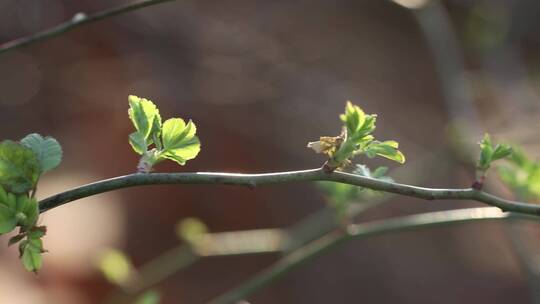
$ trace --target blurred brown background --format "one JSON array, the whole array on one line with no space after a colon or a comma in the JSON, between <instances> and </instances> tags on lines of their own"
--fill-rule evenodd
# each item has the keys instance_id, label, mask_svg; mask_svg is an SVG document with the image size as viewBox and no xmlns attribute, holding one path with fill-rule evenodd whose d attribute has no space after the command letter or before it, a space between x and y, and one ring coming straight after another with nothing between
<instances>
[{"instance_id":1,"label":"blurred brown background","mask_svg":"<svg viewBox=\"0 0 540 304\"><path fill-rule=\"evenodd\" d=\"M263 172L320 167L324 159L305 148L306 143L323 135L335 135L340 131L337 116L349 99L368 112L379 114L377 138L398 140L409 162L401 169L400 182L443 187L468 187L473 177L473 167L463 166L450 151L449 129L457 124L468 127L464 140L474 143L485 130L506 141L523 144L530 153L538 152L540 65L540 3L534 0L504 1L398 1L307 0L295 1L202 1L180 0L158 5L82 27L60 37L0 55L0 104L1 138L18 139L31 132L55 136L65 148L62 166L41 180L39 198L85 183L134 172L137 160L126 139L132 128L127 116L127 97L130 93L156 101L164 118L178 116L195 120L202 143L201 154L182 168L168 162L158 165L159 172L188 171ZM38 277L22 271L15 248L0 247L0 303L101 303L113 288L100 274L96 261L105 247L121 248L138 266L180 243L173 231L178 219L198 216L214 232L262 228L285 227L326 206L324 198L313 183L261 187L254 190L224 186L156 186L126 189L78 201L46 213L41 221L49 227L45 265ZM248 300L253 303L532 303L527 281L501 223L485 223L382 236L350 243L304 265ZM201 303L235 286L279 258L277 254L204 259L158 285L164 303ZM4 42L54 26L81 12L89 14L127 1L0 0L0 40ZM365 220L428 211L478 205L472 202L426 201L400 197L364 215ZM495 187L490 191L509 196L506 190ZM380 159L369 164L395 165ZM533 230L531 241L539 234Z\"/></svg>"}]
</instances>

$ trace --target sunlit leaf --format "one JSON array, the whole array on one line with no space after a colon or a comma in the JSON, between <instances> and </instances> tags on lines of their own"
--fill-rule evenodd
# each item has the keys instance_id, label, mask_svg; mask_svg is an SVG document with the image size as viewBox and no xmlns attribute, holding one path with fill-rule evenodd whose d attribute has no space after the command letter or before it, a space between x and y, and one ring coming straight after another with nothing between
<instances>
[{"instance_id":1,"label":"sunlit leaf","mask_svg":"<svg viewBox=\"0 0 540 304\"><path fill-rule=\"evenodd\" d=\"M479 170L484 172L488 170L494 161L508 157L512 154L512 148L508 145L498 144L494 147L489 134L486 133L483 138L479 143L481 149L480 153L480 157L477 163L477 167Z\"/></svg>"},{"instance_id":2,"label":"sunlit leaf","mask_svg":"<svg viewBox=\"0 0 540 304\"><path fill-rule=\"evenodd\" d=\"M153 102L147 99L138 97L133 95L129 95L128 99L130 106L128 113L131 120L136 129L141 135L146 140L151 139L151 133L155 128L157 124L155 121L156 119L160 119L159 112L157 108Z\"/></svg>"},{"instance_id":3,"label":"sunlit leaf","mask_svg":"<svg viewBox=\"0 0 540 304\"><path fill-rule=\"evenodd\" d=\"M512 153L512 148L508 145L500 144L496 146L492 156L492 161L505 158L511 155Z\"/></svg>"},{"instance_id":4,"label":"sunlit leaf","mask_svg":"<svg viewBox=\"0 0 540 304\"><path fill-rule=\"evenodd\" d=\"M357 132L359 128L363 126L365 122L366 116L362 109L355 105L354 105L349 101L347 101L345 109L345 114L340 115L341 120L345 123L350 134Z\"/></svg>"},{"instance_id":5,"label":"sunlit leaf","mask_svg":"<svg viewBox=\"0 0 540 304\"><path fill-rule=\"evenodd\" d=\"M365 153L370 157L377 155L390 159L402 164L405 162L405 157L397 148L398 145L397 142L392 141L382 142L383 143L375 142L368 146Z\"/></svg>"},{"instance_id":6,"label":"sunlit leaf","mask_svg":"<svg viewBox=\"0 0 540 304\"><path fill-rule=\"evenodd\" d=\"M175 161L182 165L188 160L195 158L198 154L200 150L200 143L198 137L195 136L196 130L195 124L190 120L187 124L180 118L170 118L163 124L162 135L164 152L161 156Z\"/></svg>"},{"instance_id":7,"label":"sunlit leaf","mask_svg":"<svg viewBox=\"0 0 540 304\"><path fill-rule=\"evenodd\" d=\"M313 149L316 153L325 153L329 158L324 167L331 170L342 169L351 163L351 159L358 155L365 155L369 157L381 156L401 163L405 163L405 158L402 152L398 150L398 143L392 140L382 142L376 141L372 133L374 132L377 115L373 114L367 114L359 107L348 101L345 107L345 113L340 115L340 118L344 124L341 135L337 137L321 137L319 141L309 143L308 147Z\"/></svg>"},{"instance_id":8,"label":"sunlit leaf","mask_svg":"<svg viewBox=\"0 0 540 304\"><path fill-rule=\"evenodd\" d=\"M135 152L141 155L147 151L147 147L148 145L143 135L142 134L138 132L134 132L129 135L129 142Z\"/></svg>"}]
</instances>

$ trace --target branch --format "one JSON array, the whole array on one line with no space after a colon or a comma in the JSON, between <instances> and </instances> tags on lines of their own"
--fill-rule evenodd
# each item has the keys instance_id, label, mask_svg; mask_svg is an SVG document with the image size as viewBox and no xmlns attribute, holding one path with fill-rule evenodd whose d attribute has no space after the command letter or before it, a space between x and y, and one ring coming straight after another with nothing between
<instances>
[{"instance_id":1,"label":"branch","mask_svg":"<svg viewBox=\"0 0 540 304\"><path fill-rule=\"evenodd\" d=\"M136 277L125 286L119 286L107 297L104 303L128 303L154 286L180 271L190 266L204 257L211 256L268 253L281 253L285 255L334 230L338 227L335 218L335 211L330 208L325 208L319 211L309 215L292 226L282 230L272 229L278 233L283 234L276 243L276 238L265 239L264 235L254 243L267 242L263 246L269 250L260 250L260 246L256 246L252 249L248 248L243 248L247 242L241 238L245 231L237 231L217 233L209 233L210 246L217 250L221 244L225 250L210 252L203 256L197 248L198 244L182 244L149 261L138 269ZM351 209L351 214L358 215L380 204L390 196L381 196L376 200L365 202L356 202ZM222 242L213 242L214 237L221 238L229 244L223 246ZM204 238L200 241L204 247L207 243ZM235 242L242 243L241 247L235 246ZM235 250L235 247L241 248L241 251ZM230 247L234 250L226 250Z\"/></svg>"},{"instance_id":2,"label":"branch","mask_svg":"<svg viewBox=\"0 0 540 304\"><path fill-rule=\"evenodd\" d=\"M174 0L141 0L136 1L87 16L80 13L76 15L69 21L65 22L47 30L29 36L16 39L0 45L0 54L5 52L45 40L49 39L70 31L78 27L95 22L100 20L143 8L149 6L171 1Z\"/></svg>"},{"instance_id":3,"label":"branch","mask_svg":"<svg viewBox=\"0 0 540 304\"><path fill-rule=\"evenodd\" d=\"M213 304L222 304L237 303L276 280L306 262L348 241L366 238L372 236L386 233L408 231L417 229L479 221L509 219L519 219L539 220L539 217L525 216L512 216L493 207L473 208L419 214L369 222L355 225L349 225L345 231L335 231L325 235L309 244L302 247L281 259L245 283L209 302Z\"/></svg>"},{"instance_id":4,"label":"branch","mask_svg":"<svg viewBox=\"0 0 540 304\"><path fill-rule=\"evenodd\" d=\"M66 203L86 197L122 188L146 185L171 184L208 184L241 185L253 188L259 185L314 181L329 181L359 186L374 190L430 200L438 199L443 200L475 200L499 208L504 211L508 211L526 214L540 215L540 205L531 204L504 199L472 188L458 189L434 189L384 181L353 174L340 172L326 173L323 168L306 170L258 174L214 173L199 172L195 173L157 173L145 174L141 173L122 176L100 181L69 190L52 196L40 201L40 209L41 213Z\"/></svg>"}]
</instances>

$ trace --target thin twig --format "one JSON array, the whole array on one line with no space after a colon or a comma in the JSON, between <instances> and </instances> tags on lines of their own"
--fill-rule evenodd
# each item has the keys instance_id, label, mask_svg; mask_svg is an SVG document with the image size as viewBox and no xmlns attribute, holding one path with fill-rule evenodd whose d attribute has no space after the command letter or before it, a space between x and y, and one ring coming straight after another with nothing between
<instances>
[{"instance_id":1,"label":"thin twig","mask_svg":"<svg viewBox=\"0 0 540 304\"><path fill-rule=\"evenodd\" d=\"M139 1L135 1L113 8L90 15L85 15L82 13L77 14L70 20L51 28L34 34L29 36L19 38L0 45L0 54L8 51L49 39L67 32L84 25L91 23L110 17L122 14L149 6L159 4L164 2L175 1L173 0L143 0Z\"/></svg>"},{"instance_id":2,"label":"thin twig","mask_svg":"<svg viewBox=\"0 0 540 304\"><path fill-rule=\"evenodd\" d=\"M493 206L498 207L504 211L508 211L527 214L540 215L540 205L531 204L504 199L487 193L470 188L458 189L442 189L428 188L384 181L354 174L340 172L326 173L323 168L306 170L258 174L214 173L168 173L134 174L112 178L93 183L60 193L40 201L40 209L41 213L66 203L86 197L122 188L146 185L169 184L208 184L241 185L252 188L258 185L313 181L330 181L364 187L369 189L430 200L438 199L443 200L475 200Z\"/></svg>"},{"instance_id":3,"label":"thin twig","mask_svg":"<svg viewBox=\"0 0 540 304\"><path fill-rule=\"evenodd\" d=\"M349 226L348 230L340 230L329 233L289 254L238 287L216 298L208 303L215 304L225 304L236 303L246 298L301 265L322 254L327 252L348 241L355 240L391 232L400 232L445 225L491 220L512 219L517 219L516 215L509 218L509 214L492 207L483 207L426 213L375 221ZM520 216L519 219L539 220L539 217L525 216Z\"/></svg>"}]
</instances>

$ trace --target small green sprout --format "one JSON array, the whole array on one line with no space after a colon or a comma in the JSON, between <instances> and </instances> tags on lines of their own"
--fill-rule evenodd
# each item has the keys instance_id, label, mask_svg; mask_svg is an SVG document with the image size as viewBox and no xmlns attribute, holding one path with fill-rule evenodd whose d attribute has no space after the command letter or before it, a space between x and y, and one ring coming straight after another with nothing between
<instances>
[{"instance_id":1,"label":"small green sprout","mask_svg":"<svg viewBox=\"0 0 540 304\"><path fill-rule=\"evenodd\" d=\"M337 169L341 169L349 164L351 159L360 154L364 154L370 158L377 156L381 156L397 162L401 164L405 163L405 156L398 150L399 144L395 141L377 141L371 133L375 130L376 114L365 114L362 109L348 101L345 108L345 113L340 115L340 118L344 124L341 134L335 137L320 137L319 141L308 143L308 147L313 149L315 152L327 155L329 159L324 166L327 172L331 172Z\"/></svg>"},{"instance_id":2,"label":"small green sprout","mask_svg":"<svg viewBox=\"0 0 540 304\"><path fill-rule=\"evenodd\" d=\"M57 167L62 159L62 150L60 145L53 137L43 137L36 133L28 135L19 142L7 140L0 143L0 234L8 233L18 227L20 232L9 240L8 245L19 243L20 258L24 266L28 271L37 272L42 266L42 253L44 253L42 238L46 233L46 227L37 226L39 214L38 202L34 197L40 175Z\"/></svg>"},{"instance_id":3,"label":"small green sprout","mask_svg":"<svg viewBox=\"0 0 540 304\"><path fill-rule=\"evenodd\" d=\"M196 157L200 150L200 142L196 134L196 126L190 119L186 125L185 121L179 118L171 118L162 123L161 117L158 109L154 103L147 99L131 95L128 99L130 107L128 111L129 117L137 130L129 136L129 142L135 152L141 155L138 167L138 171L142 173L147 173L151 172L154 165L166 159L172 160L181 165L185 165L186 161L190 160Z\"/></svg>"},{"instance_id":4,"label":"small green sprout","mask_svg":"<svg viewBox=\"0 0 540 304\"><path fill-rule=\"evenodd\" d=\"M479 143L481 150L479 159L476 166L477 172L477 176L476 180L472 186L475 190L481 190L487 174L488 169L489 169L494 161L506 158L512 154L512 147L508 145L504 144L498 144L494 146L490 138L489 134L486 133L483 138Z\"/></svg>"}]
</instances>

